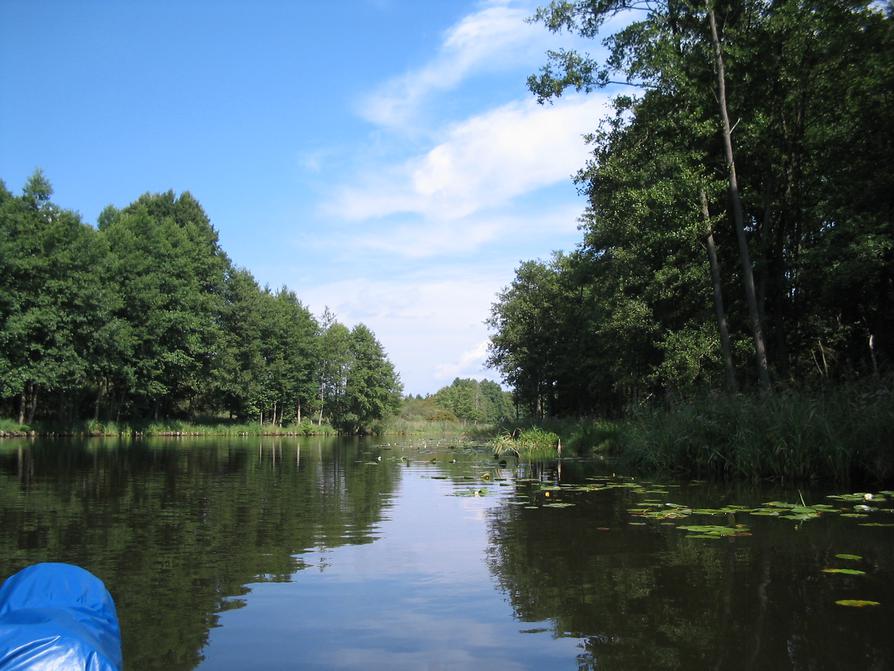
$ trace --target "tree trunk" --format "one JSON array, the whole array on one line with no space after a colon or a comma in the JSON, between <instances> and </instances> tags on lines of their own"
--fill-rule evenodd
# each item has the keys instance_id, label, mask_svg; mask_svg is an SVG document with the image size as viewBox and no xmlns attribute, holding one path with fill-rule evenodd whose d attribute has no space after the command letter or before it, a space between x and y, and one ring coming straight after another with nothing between
<instances>
[{"instance_id":1,"label":"tree trunk","mask_svg":"<svg viewBox=\"0 0 894 671\"><path fill-rule=\"evenodd\" d=\"M26 387L23 388L20 395L19 401L19 405L18 424L20 425L24 424L25 419L26 403Z\"/></svg>"},{"instance_id":2,"label":"tree trunk","mask_svg":"<svg viewBox=\"0 0 894 671\"><path fill-rule=\"evenodd\" d=\"M707 200L704 190L700 190L700 194L703 218L707 227L706 245L709 259L714 297L715 310L721 343L721 349L726 373L728 390L734 394L738 389L733 363L726 315L722 295L719 265L712 230Z\"/></svg>"},{"instance_id":3,"label":"tree trunk","mask_svg":"<svg viewBox=\"0 0 894 671\"><path fill-rule=\"evenodd\" d=\"M879 371L877 362L875 340L874 334L869 333L868 344L871 357L871 361L873 370L873 374L875 378L879 378Z\"/></svg>"},{"instance_id":4,"label":"tree trunk","mask_svg":"<svg viewBox=\"0 0 894 671\"><path fill-rule=\"evenodd\" d=\"M320 407L318 415L318 426L321 426L323 417L324 405L324 395L325 385L321 380L320 389Z\"/></svg>"},{"instance_id":5,"label":"tree trunk","mask_svg":"<svg viewBox=\"0 0 894 671\"><path fill-rule=\"evenodd\" d=\"M302 417L301 407L301 403L300 399L299 399L296 404L296 423L299 424L301 423Z\"/></svg>"},{"instance_id":6,"label":"tree trunk","mask_svg":"<svg viewBox=\"0 0 894 671\"><path fill-rule=\"evenodd\" d=\"M728 170L729 191L737 237L742 271L753 335L758 372L758 377L761 388L766 391L770 391L770 380L767 360L766 345L757 304L751 259L744 227L744 216L738 188L731 135L731 130L727 107L725 84L725 73L721 47L717 31L715 15L710 0L706 0L706 6L714 49L718 84L718 99L723 129L723 138Z\"/></svg>"},{"instance_id":7,"label":"tree trunk","mask_svg":"<svg viewBox=\"0 0 894 671\"><path fill-rule=\"evenodd\" d=\"M28 412L27 422L30 426L33 423L37 405L37 401L38 391L39 386L33 383L29 386L31 387L30 402Z\"/></svg>"},{"instance_id":8,"label":"tree trunk","mask_svg":"<svg viewBox=\"0 0 894 671\"><path fill-rule=\"evenodd\" d=\"M97 396L96 397L94 412L94 421L99 421L101 403L104 391L103 381L101 379L98 384Z\"/></svg>"}]
</instances>

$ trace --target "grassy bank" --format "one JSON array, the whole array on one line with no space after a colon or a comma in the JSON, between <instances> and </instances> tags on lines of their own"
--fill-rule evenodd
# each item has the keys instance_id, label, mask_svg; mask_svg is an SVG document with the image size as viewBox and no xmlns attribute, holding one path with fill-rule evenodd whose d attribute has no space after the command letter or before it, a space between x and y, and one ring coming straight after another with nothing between
<instances>
[{"instance_id":1,"label":"grassy bank","mask_svg":"<svg viewBox=\"0 0 894 671\"><path fill-rule=\"evenodd\" d=\"M491 443L495 456L500 457L514 455L519 458L554 458L561 455L562 445L560 435L536 426L522 431L518 431L510 434L506 433L497 436Z\"/></svg>"},{"instance_id":2,"label":"grassy bank","mask_svg":"<svg viewBox=\"0 0 894 671\"><path fill-rule=\"evenodd\" d=\"M717 396L674 406L669 409L639 411L619 422L611 448L623 467L639 471L676 473L697 477L719 477L752 479L769 478L802 480L820 478L838 481L890 481L894 476L894 396L889 388L880 386L875 388L843 387L817 392L779 392L769 396Z\"/></svg>"},{"instance_id":3,"label":"grassy bank","mask_svg":"<svg viewBox=\"0 0 894 671\"><path fill-rule=\"evenodd\" d=\"M894 396L890 384L870 386L850 385L816 391L779 391L771 395L717 395L659 408L639 409L618 420L582 419L547 420L537 426L520 424L521 436L514 441L509 437L514 427L502 427L501 435L492 442L496 452L504 454L518 451L522 456L551 458L556 456L555 441L561 439L565 456L599 453L615 458L618 470L628 473L661 474L695 478L807 480L818 479L840 482L894 482ZM544 439L546 433L557 438Z\"/></svg>"},{"instance_id":4,"label":"grassy bank","mask_svg":"<svg viewBox=\"0 0 894 671\"><path fill-rule=\"evenodd\" d=\"M240 423L224 421L208 421L190 422L175 420L127 423L105 422L92 420L73 424L37 423L33 425L21 425L9 419L0 419L0 436L8 437L34 435L81 436L117 436L122 435L187 436L267 436L275 435L292 436L337 435L337 431L328 424L318 425L307 420L282 426L253 423Z\"/></svg>"},{"instance_id":5,"label":"grassy bank","mask_svg":"<svg viewBox=\"0 0 894 671\"><path fill-rule=\"evenodd\" d=\"M484 434L490 436L497 432L497 428L491 425L466 422L456 419L443 420L409 419L401 417L397 417L388 422L384 428L383 433L388 434L414 436L429 436L466 434L475 435Z\"/></svg>"}]
</instances>

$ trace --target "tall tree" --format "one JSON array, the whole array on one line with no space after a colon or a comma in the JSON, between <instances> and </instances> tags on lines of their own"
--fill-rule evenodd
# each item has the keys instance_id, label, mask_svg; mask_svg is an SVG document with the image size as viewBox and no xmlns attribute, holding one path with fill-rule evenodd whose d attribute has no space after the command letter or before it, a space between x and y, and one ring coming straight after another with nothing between
<instances>
[{"instance_id":1,"label":"tall tree","mask_svg":"<svg viewBox=\"0 0 894 671\"><path fill-rule=\"evenodd\" d=\"M350 361L345 382L344 394L340 400L337 424L344 430L350 433L364 433L377 430L388 416L396 413L399 408L402 388L399 378L382 347L368 327L359 323L351 330L349 343Z\"/></svg>"}]
</instances>

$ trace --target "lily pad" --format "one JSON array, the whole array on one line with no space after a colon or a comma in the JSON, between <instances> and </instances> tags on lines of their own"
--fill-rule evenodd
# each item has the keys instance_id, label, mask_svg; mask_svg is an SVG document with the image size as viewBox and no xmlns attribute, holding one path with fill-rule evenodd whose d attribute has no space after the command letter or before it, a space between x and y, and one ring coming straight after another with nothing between
<instances>
[{"instance_id":1,"label":"lily pad","mask_svg":"<svg viewBox=\"0 0 894 671\"><path fill-rule=\"evenodd\" d=\"M870 600L850 599L843 599L841 600L836 600L835 604L842 606L850 607L854 607L861 608L859 607L877 606L881 605L880 602Z\"/></svg>"},{"instance_id":2,"label":"lily pad","mask_svg":"<svg viewBox=\"0 0 894 671\"><path fill-rule=\"evenodd\" d=\"M743 525L739 525L734 527L715 525L680 525L679 529L690 532L697 535L703 535L713 537L734 537L738 536L749 535L749 531L747 527Z\"/></svg>"},{"instance_id":3,"label":"lily pad","mask_svg":"<svg viewBox=\"0 0 894 671\"><path fill-rule=\"evenodd\" d=\"M844 560L857 561L862 560L862 556L854 554L843 553L835 554L835 558Z\"/></svg>"},{"instance_id":4,"label":"lily pad","mask_svg":"<svg viewBox=\"0 0 894 671\"><path fill-rule=\"evenodd\" d=\"M543 505L544 508L563 508L572 507L576 504L564 502L556 502L554 503L548 503Z\"/></svg>"},{"instance_id":5,"label":"lily pad","mask_svg":"<svg viewBox=\"0 0 894 671\"><path fill-rule=\"evenodd\" d=\"M858 575L864 575L867 573L861 570L844 568L826 568L821 570L823 573L832 574L840 574L857 576Z\"/></svg>"},{"instance_id":6,"label":"lily pad","mask_svg":"<svg viewBox=\"0 0 894 671\"><path fill-rule=\"evenodd\" d=\"M894 523L888 523L870 522L868 523L860 523L859 526L866 527L894 528Z\"/></svg>"}]
</instances>

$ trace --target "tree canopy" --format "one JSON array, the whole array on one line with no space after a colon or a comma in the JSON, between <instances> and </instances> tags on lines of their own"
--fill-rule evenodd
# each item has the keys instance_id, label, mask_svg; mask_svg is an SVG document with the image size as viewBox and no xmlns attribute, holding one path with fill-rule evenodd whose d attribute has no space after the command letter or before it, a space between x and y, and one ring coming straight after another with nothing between
<instances>
[{"instance_id":1,"label":"tree canopy","mask_svg":"<svg viewBox=\"0 0 894 671\"><path fill-rule=\"evenodd\" d=\"M601 61L578 51L549 52L546 65L528 80L530 90L544 104L571 89L589 91L618 82L631 85L613 98L613 111L587 138L593 153L575 180L586 201L579 249L544 262L524 261L492 308L490 360L530 410L543 414L610 412L647 399L685 396L705 389L819 384L828 380L885 374L894 362L894 168L894 145L887 127L894 116L894 57L891 6L868 1L804 3L796 0L669 1L579 0L551 2L533 17L552 31L564 30L598 40L608 19L623 11L634 19L619 31L602 38L609 56Z\"/></svg>"},{"instance_id":2,"label":"tree canopy","mask_svg":"<svg viewBox=\"0 0 894 671\"><path fill-rule=\"evenodd\" d=\"M399 378L369 328L359 324L350 332L327 311L320 323L292 290L261 288L249 271L235 267L219 245L218 235L198 201L188 193L145 194L121 210L110 207L102 212L96 229L82 222L78 214L53 205L51 184L39 169L28 181L19 197L0 187L0 408L23 423L41 419L67 423L88 417L135 422L153 419L224 415L264 423L299 422L313 415L346 431L369 431L395 411L401 388Z\"/></svg>"}]
</instances>

